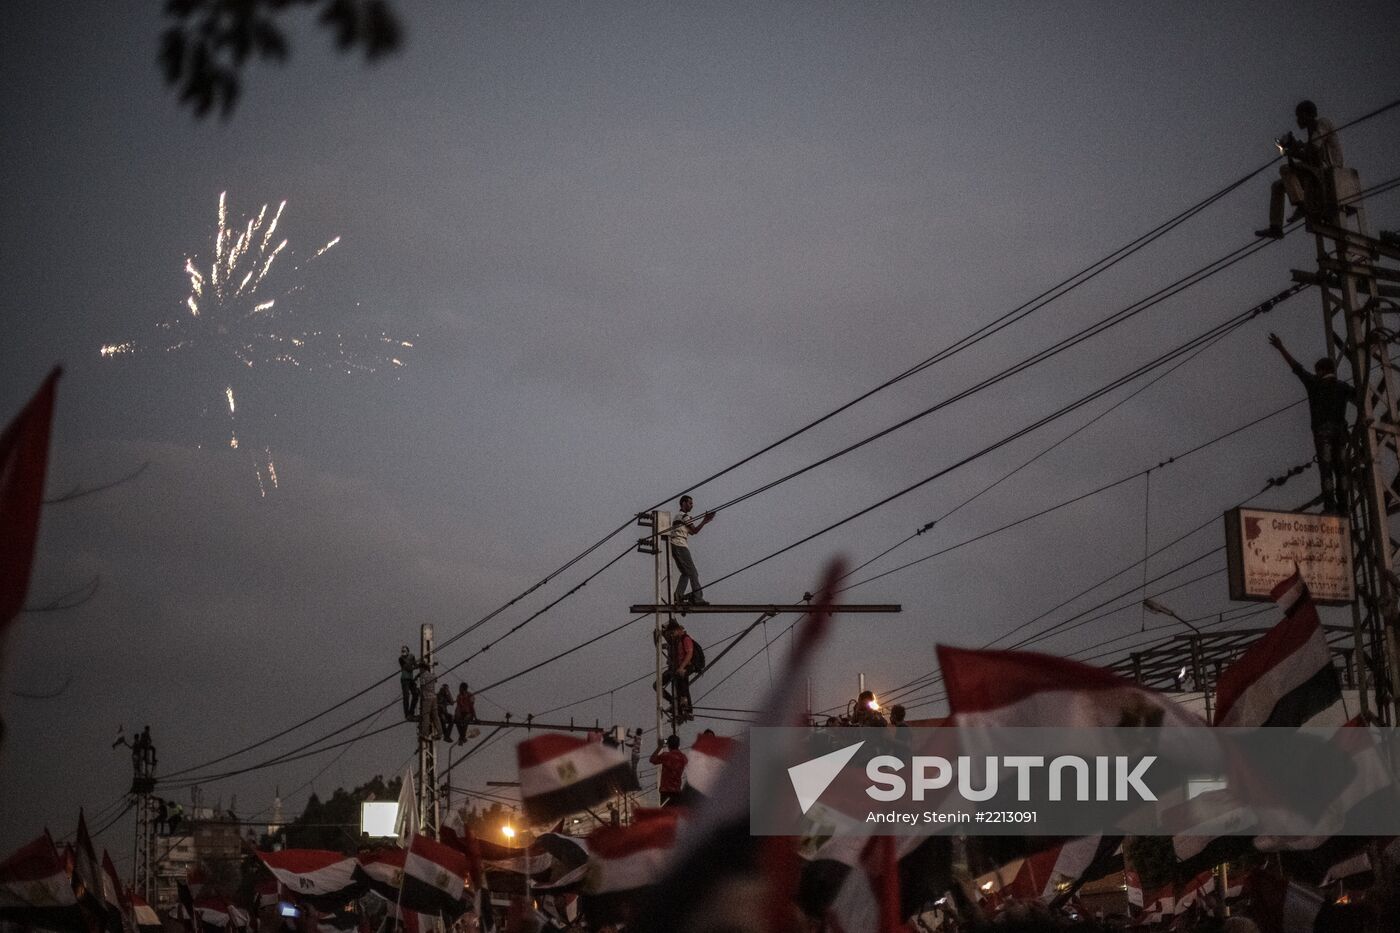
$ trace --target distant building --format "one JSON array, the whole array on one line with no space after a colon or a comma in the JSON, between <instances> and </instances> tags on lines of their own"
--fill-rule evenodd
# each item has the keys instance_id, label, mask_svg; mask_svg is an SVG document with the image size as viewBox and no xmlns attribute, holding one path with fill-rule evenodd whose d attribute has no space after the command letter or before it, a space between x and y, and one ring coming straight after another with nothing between
<instances>
[{"instance_id":1,"label":"distant building","mask_svg":"<svg viewBox=\"0 0 1400 933\"><path fill-rule=\"evenodd\" d=\"M157 835L155 864L156 900L155 907L159 910L169 909L178 903L178 883L187 881L191 869L198 867L220 874L220 869L226 866L235 871L242 857L241 825L228 813L205 807L190 810L175 835Z\"/></svg>"}]
</instances>

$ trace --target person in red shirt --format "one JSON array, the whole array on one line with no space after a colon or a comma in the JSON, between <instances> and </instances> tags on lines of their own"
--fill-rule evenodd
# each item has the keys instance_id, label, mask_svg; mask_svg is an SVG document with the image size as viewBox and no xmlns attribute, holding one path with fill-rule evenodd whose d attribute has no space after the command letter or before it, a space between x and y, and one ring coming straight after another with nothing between
<instances>
[{"instance_id":1,"label":"person in red shirt","mask_svg":"<svg viewBox=\"0 0 1400 933\"><path fill-rule=\"evenodd\" d=\"M682 797L684 786L684 770L688 762L688 757L679 750L679 737L673 734L667 738L664 748L660 745L650 757L649 762L660 767L660 779L659 784L661 805L665 806L677 801Z\"/></svg>"},{"instance_id":2,"label":"person in red shirt","mask_svg":"<svg viewBox=\"0 0 1400 933\"><path fill-rule=\"evenodd\" d=\"M690 679L694 673L695 643L683 626L671 617L664 629L667 670L664 681L669 681L674 692L677 721L684 722L694 718L690 693Z\"/></svg>"}]
</instances>

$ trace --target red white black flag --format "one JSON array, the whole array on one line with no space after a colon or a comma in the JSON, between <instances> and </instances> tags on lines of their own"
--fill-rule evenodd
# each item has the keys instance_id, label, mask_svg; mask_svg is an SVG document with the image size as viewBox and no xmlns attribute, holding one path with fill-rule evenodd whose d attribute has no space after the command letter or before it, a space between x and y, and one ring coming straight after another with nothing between
<instances>
[{"instance_id":1,"label":"red white black flag","mask_svg":"<svg viewBox=\"0 0 1400 933\"><path fill-rule=\"evenodd\" d=\"M325 899L341 899L355 895L359 886L355 876L356 859L338 852L309 849L287 849L274 852L257 851L257 856L288 891L299 898L318 900L325 904Z\"/></svg>"},{"instance_id":2,"label":"red white black flag","mask_svg":"<svg viewBox=\"0 0 1400 933\"><path fill-rule=\"evenodd\" d=\"M733 738L706 733L697 737L689 753L684 775L689 789L703 797L712 794L721 773L733 756L738 742Z\"/></svg>"},{"instance_id":3,"label":"red white black flag","mask_svg":"<svg viewBox=\"0 0 1400 933\"><path fill-rule=\"evenodd\" d=\"M467 856L456 849L421 835L415 835L411 841L404 862L400 903L403 908L426 914L441 915L454 919L472 905L467 896L467 884L470 868Z\"/></svg>"},{"instance_id":4,"label":"red white black flag","mask_svg":"<svg viewBox=\"0 0 1400 933\"><path fill-rule=\"evenodd\" d=\"M1106 670L1056 656L1020 651L966 650L939 645L937 651L952 716L957 726L1045 727L1205 726L1203 721L1159 693L1134 684Z\"/></svg>"},{"instance_id":5,"label":"red white black flag","mask_svg":"<svg viewBox=\"0 0 1400 933\"><path fill-rule=\"evenodd\" d=\"M1219 676L1214 724L1229 727L1278 726L1339 726L1345 721L1340 680L1332 661L1315 605L1300 574L1296 572L1277 586L1271 594L1284 613L1284 619L1253 644Z\"/></svg>"},{"instance_id":6,"label":"red white black flag","mask_svg":"<svg viewBox=\"0 0 1400 933\"><path fill-rule=\"evenodd\" d=\"M21 848L0 862L0 921L61 931L86 931L86 925L71 886L70 877L49 835L45 833Z\"/></svg>"},{"instance_id":7,"label":"red white black flag","mask_svg":"<svg viewBox=\"0 0 1400 933\"><path fill-rule=\"evenodd\" d=\"M406 854L405 850L390 845L373 849L362 850L357 857L355 871L357 879L370 891L391 902L398 900Z\"/></svg>"},{"instance_id":8,"label":"red white black flag","mask_svg":"<svg viewBox=\"0 0 1400 933\"><path fill-rule=\"evenodd\" d=\"M522 801L527 819L536 824L549 822L603 802L617 793L639 789L628 757L621 749L569 735L549 733L518 743L517 754Z\"/></svg>"}]
</instances>

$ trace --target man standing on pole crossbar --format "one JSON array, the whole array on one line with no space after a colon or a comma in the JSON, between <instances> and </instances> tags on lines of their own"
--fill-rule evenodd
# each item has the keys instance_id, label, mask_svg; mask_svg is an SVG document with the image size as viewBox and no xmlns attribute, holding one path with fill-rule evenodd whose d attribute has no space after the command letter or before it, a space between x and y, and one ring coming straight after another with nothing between
<instances>
[{"instance_id":1,"label":"man standing on pole crossbar","mask_svg":"<svg viewBox=\"0 0 1400 933\"><path fill-rule=\"evenodd\" d=\"M702 585L688 546L689 537L699 533L714 517L714 512L706 512L699 522L692 520L690 513L693 507L693 498L685 494L679 499L680 514L673 520L669 533L672 557L681 575L672 598L675 604L689 603L699 606L710 605L704 600ZM691 592L686 596L687 585Z\"/></svg>"}]
</instances>

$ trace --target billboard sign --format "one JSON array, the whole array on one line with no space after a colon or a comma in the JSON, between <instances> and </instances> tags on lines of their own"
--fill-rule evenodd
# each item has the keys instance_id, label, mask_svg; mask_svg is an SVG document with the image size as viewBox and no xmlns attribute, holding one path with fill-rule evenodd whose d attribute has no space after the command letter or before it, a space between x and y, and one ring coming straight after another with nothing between
<instances>
[{"instance_id":1,"label":"billboard sign","mask_svg":"<svg viewBox=\"0 0 1400 933\"><path fill-rule=\"evenodd\" d=\"M1231 600L1268 601L1273 589L1293 574L1296 565L1316 602L1328 604L1348 604L1356 599L1349 520L1345 516L1264 510L1241 507L1225 512L1225 524L1230 595Z\"/></svg>"}]
</instances>

